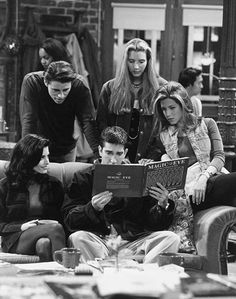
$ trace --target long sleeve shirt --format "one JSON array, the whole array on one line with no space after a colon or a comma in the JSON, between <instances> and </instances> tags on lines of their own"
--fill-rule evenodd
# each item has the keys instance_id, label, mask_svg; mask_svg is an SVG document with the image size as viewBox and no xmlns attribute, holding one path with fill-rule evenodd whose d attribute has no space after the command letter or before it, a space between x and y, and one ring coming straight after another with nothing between
<instances>
[{"instance_id":1,"label":"long sleeve shirt","mask_svg":"<svg viewBox=\"0 0 236 299\"><path fill-rule=\"evenodd\" d=\"M76 172L74 175L73 181L67 193L66 194L62 209L65 224L69 232L73 232L79 230L83 230L90 231L99 235L104 236L110 234L111 224L116 228L117 233L121 235L123 239L130 241L136 239L142 234L149 231L156 231L168 229L173 219L173 215L175 207L174 202L170 200L170 204L167 210L164 209L159 206L157 201L149 196L138 198L124 198L114 197L105 207L101 212L94 209L91 202L94 170L90 169L83 172Z\"/></svg>"},{"instance_id":2,"label":"long sleeve shirt","mask_svg":"<svg viewBox=\"0 0 236 299\"><path fill-rule=\"evenodd\" d=\"M22 126L22 137L30 133L37 133L49 139L51 143L50 146L50 153L53 155L65 154L75 147L76 141L73 136L75 117L77 117L88 142L94 153L97 153L98 139L98 135L96 131L95 118L95 112L91 97L90 91L82 77L78 75L77 78L72 81L72 86L70 91L64 102L60 104L55 103L48 93L48 90L44 83L44 79L43 72L36 72L25 75L22 85L20 99L20 111Z\"/></svg>"}]
</instances>

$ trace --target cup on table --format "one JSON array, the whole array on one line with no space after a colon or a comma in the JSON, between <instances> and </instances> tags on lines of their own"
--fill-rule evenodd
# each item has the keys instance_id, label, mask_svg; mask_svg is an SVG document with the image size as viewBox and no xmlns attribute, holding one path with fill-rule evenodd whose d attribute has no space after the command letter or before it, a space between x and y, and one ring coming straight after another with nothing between
<instances>
[{"instance_id":1,"label":"cup on table","mask_svg":"<svg viewBox=\"0 0 236 299\"><path fill-rule=\"evenodd\" d=\"M162 266L170 264L175 264L179 266L183 266L184 264L184 256L180 255L182 254L176 253L164 252L158 255L157 256L157 262L159 266Z\"/></svg>"},{"instance_id":2,"label":"cup on table","mask_svg":"<svg viewBox=\"0 0 236 299\"><path fill-rule=\"evenodd\" d=\"M74 269L79 265L81 254L80 250L75 248L61 248L63 249L54 252L54 260L65 267L65 268L69 268Z\"/></svg>"}]
</instances>

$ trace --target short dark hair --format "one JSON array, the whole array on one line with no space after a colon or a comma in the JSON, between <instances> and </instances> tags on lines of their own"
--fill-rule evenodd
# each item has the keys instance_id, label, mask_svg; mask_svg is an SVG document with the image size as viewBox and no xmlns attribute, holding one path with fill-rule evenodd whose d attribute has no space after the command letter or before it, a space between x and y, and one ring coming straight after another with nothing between
<instances>
[{"instance_id":1,"label":"short dark hair","mask_svg":"<svg viewBox=\"0 0 236 299\"><path fill-rule=\"evenodd\" d=\"M73 81L76 77L77 75L73 68L71 64L65 61L55 61L50 63L44 75L45 82L48 84L52 81L57 81L63 83L65 83Z\"/></svg>"},{"instance_id":2,"label":"short dark hair","mask_svg":"<svg viewBox=\"0 0 236 299\"><path fill-rule=\"evenodd\" d=\"M125 147L127 146L127 142L128 138L126 131L122 128L118 126L111 126L113 127L108 127L103 130L101 134L100 141L100 146L103 147L105 143L105 142L113 144L122 145Z\"/></svg>"},{"instance_id":3,"label":"short dark hair","mask_svg":"<svg viewBox=\"0 0 236 299\"><path fill-rule=\"evenodd\" d=\"M189 67L182 70L179 75L178 81L182 86L186 88L191 85L194 85L194 83L196 80L196 78L202 74L202 70L198 68L190 67Z\"/></svg>"},{"instance_id":4,"label":"short dark hair","mask_svg":"<svg viewBox=\"0 0 236 299\"><path fill-rule=\"evenodd\" d=\"M37 135L33 134L29 134L24 137L18 141L13 150L11 157L10 162L6 171L6 176L10 185L13 186L18 186L23 184L27 184L31 178L34 172L33 168L38 164L41 159L43 151L45 147L49 146L49 140Z\"/></svg>"},{"instance_id":5,"label":"short dark hair","mask_svg":"<svg viewBox=\"0 0 236 299\"><path fill-rule=\"evenodd\" d=\"M47 54L51 56L54 62L55 61L63 61L70 62L69 54L68 53L62 42L56 39L52 38L46 38L42 43L39 48L43 48Z\"/></svg>"}]
</instances>

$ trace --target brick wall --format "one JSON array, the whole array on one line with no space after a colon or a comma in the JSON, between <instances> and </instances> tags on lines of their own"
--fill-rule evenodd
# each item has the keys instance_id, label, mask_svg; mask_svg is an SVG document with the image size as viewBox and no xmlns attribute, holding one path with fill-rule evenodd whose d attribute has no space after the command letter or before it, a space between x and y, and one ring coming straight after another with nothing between
<instances>
[{"instance_id":1,"label":"brick wall","mask_svg":"<svg viewBox=\"0 0 236 299\"><path fill-rule=\"evenodd\" d=\"M26 25L26 7L32 7L34 10L34 15L39 22L41 14L48 15L66 16L69 24L73 24L74 20L74 11L85 11L81 16L81 24L87 27L95 40L99 45L101 40L98 40L101 27L100 20L101 13L100 8L102 0L48 0L20 0L19 13L19 33L22 34Z\"/></svg>"},{"instance_id":2,"label":"brick wall","mask_svg":"<svg viewBox=\"0 0 236 299\"><path fill-rule=\"evenodd\" d=\"M101 23L101 14L102 0L23 0L9 0L9 26L7 36L11 36L15 37L17 32L20 40L26 29L28 16L27 11L27 7L31 7L37 23L42 24L42 17L56 18L59 22L65 20L62 26L72 26L76 19L75 15L79 12L79 24L82 26L86 26L100 49ZM21 70L22 64L22 53L14 56L9 55L2 47L0 50L0 65L9 78L5 82L4 87L0 91L0 95L4 93L7 95L3 97L2 101L5 101L4 110L4 116L10 131L16 132L16 134L12 141L17 141L20 136L20 130L19 115L18 111L19 97L22 79L22 74ZM46 24L55 26L53 20L50 24Z\"/></svg>"}]
</instances>

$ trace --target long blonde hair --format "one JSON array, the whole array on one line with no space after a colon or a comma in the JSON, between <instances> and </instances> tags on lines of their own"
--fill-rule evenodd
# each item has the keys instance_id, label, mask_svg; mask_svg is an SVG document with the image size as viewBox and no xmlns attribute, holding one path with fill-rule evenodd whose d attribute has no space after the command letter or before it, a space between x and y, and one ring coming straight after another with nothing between
<instances>
[{"instance_id":1,"label":"long blonde hair","mask_svg":"<svg viewBox=\"0 0 236 299\"><path fill-rule=\"evenodd\" d=\"M127 63L128 57L130 51L141 51L146 53L147 61L147 65L144 71L142 80L143 80L140 106L144 111L145 114L153 114L153 97L156 91L159 87L158 80L157 81L158 76L154 69L153 63L153 59L151 49L148 45L144 40L138 38L134 38L127 43L124 51L122 60L120 64L112 87L110 103L109 104L109 110L116 114L122 114L125 112L129 112L132 110L131 103L131 91L132 87Z\"/></svg>"}]
</instances>

